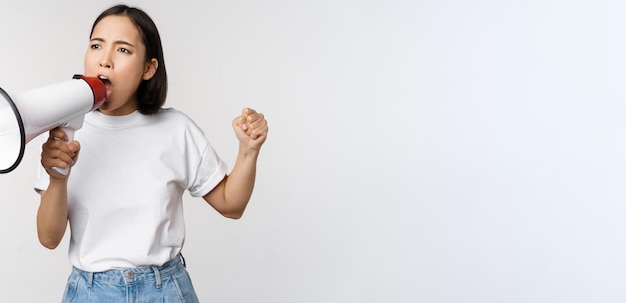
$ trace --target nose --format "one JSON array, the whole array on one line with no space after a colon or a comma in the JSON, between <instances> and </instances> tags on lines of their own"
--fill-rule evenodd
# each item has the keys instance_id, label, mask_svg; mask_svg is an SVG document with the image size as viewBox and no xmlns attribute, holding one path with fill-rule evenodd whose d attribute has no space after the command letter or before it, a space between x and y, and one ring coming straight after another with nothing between
<instances>
[{"instance_id":1,"label":"nose","mask_svg":"<svg viewBox=\"0 0 626 303\"><path fill-rule=\"evenodd\" d=\"M99 66L105 68L109 69L113 67L111 57L108 52L104 52L101 57L100 60Z\"/></svg>"},{"instance_id":2,"label":"nose","mask_svg":"<svg viewBox=\"0 0 626 303\"><path fill-rule=\"evenodd\" d=\"M99 66L105 68L110 69L112 67L109 61L101 61L99 65L101 65Z\"/></svg>"}]
</instances>

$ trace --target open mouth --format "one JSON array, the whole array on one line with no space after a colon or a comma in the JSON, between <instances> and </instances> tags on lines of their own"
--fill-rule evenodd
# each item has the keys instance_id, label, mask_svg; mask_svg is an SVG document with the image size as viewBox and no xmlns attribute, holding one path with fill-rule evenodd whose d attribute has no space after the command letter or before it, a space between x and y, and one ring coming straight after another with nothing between
<instances>
[{"instance_id":1,"label":"open mouth","mask_svg":"<svg viewBox=\"0 0 626 303\"><path fill-rule=\"evenodd\" d=\"M107 77L101 75L97 77L101 80L101 81L105 83L105 85L110 85L110 82Z\"/></svg>"},{"instance_id":2,"label":"open mouth","mask_svg":"<svg viewBox=\"0 0 626 303\"><path fill-rule=\"evenodd\" d=\"M101 75L97 77L105 84L106 90L106 99L107 99L111 96L112 92L112 85L110 81L106 76Z\"/></svg>"}]
</instances>

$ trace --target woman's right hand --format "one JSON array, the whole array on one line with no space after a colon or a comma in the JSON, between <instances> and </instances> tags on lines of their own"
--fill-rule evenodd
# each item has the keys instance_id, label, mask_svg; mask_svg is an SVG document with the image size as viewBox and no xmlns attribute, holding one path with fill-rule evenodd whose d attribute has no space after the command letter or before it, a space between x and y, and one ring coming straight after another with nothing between
<instances>
[{"instance_id":1,"label":"woman's right hand","mask_svg":"<svg viewBox=\"0 0 626 303\"><path fill-rule=\"evenodd\" d=\"M59 128L55 128L49 131L49 139L42 145L41 163L52 179L64 179L68 177L52 169L53 167L64 168L68 168L74 165L78 157L80 146L79 141L73 141L66 144L67 137L64 131Z\"/></svg>"}]
</instances>

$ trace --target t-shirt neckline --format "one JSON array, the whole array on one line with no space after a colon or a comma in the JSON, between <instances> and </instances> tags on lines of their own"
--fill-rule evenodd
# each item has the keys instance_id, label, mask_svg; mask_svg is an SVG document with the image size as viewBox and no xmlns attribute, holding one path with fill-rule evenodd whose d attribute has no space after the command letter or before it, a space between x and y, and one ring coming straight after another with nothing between
<instances>
[{"instance_id":1,"label":"t-shirt neckline","mask_svg":"<svg viewBox=\"0 0 626 303\"><path fill-rule=\"evenodd\" d=\"M86 122L100 126L109 129L122 129L138 125L143 119L143 115L137 110L136 110L129 114L120 116L111 116L103 114L96 110L95 110L86 115L85 120Z\"/></svg>"}]
</instances>

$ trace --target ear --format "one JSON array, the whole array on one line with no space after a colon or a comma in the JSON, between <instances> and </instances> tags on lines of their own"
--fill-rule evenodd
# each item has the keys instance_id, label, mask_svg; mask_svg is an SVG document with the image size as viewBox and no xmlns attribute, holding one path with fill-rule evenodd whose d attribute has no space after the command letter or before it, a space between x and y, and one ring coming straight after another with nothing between
<instances>
[{"instance_id":1,"label":"ear","mask_svg":"<svg viewBox=\"0 0 626 303\"><path fill-rule=\"evenodd\" d=\"M142 79L145 80L149 80L154 76L156 72L158 67L158 63L157 59L153 58L150 61L146 62L144 72Z\"/></svg>"}]
</instances>

